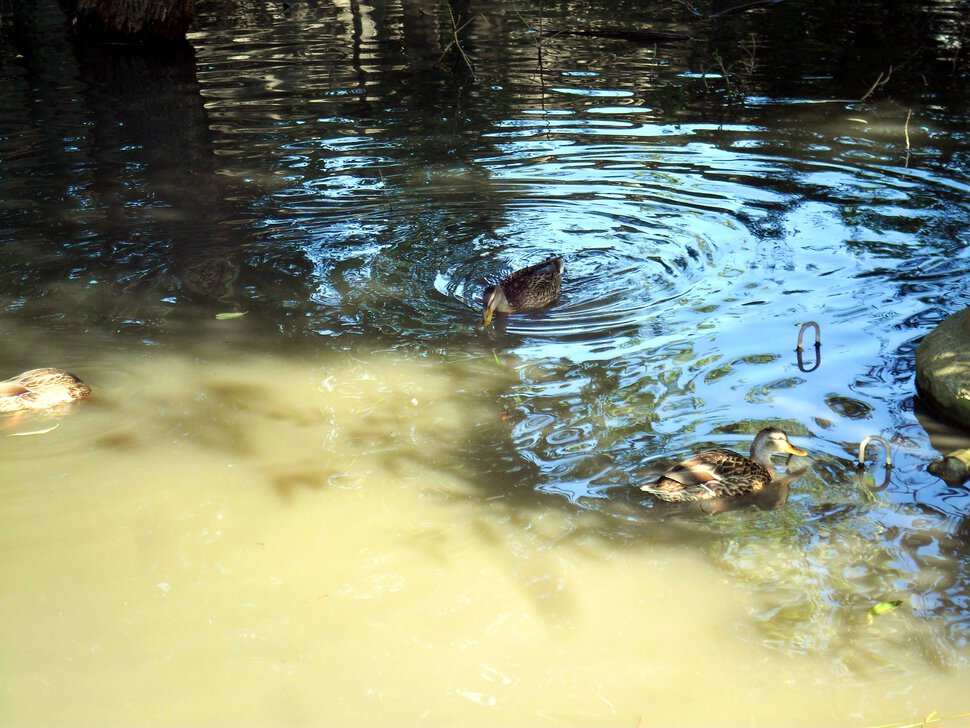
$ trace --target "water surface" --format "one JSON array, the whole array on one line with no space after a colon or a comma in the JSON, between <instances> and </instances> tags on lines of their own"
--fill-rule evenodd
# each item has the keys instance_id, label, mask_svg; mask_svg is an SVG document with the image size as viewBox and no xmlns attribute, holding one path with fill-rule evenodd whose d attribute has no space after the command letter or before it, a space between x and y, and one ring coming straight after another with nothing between
<instances>
[{"instance_id":1,"label":"water surface","mask_svg":"<svg viewBox=\"0 0 970 728\"><path fill-rule=\"evenodd\" d=\"M267 6L201 3L189 53L141 54L71 46L56 8L41 6L1 67L0 374L58 365L91 382L96 396L66 412L1 422L0 712L10 724L258 724L877 725L966 712L970 626L969 490L930 476L925 465L968 440L923 414L912 394L916 343L948 314L969 304L966 116L943 99L884 94L856 103L869 85L825 68L782 66L784 14L764 25L748 14L725 25L686 17L679 3L642 18L702 39L658 46L562 34L536 45L539 9L496 5L461 16L461 38L473 68L455 51L447 8L398 4ZM755 501L714 513L652 505L635 486L685 455L714 444L744 451L764 424L781 425L810 456L791 461L792 475ZM547 312L511 318L489 336L478 325L481 286L555 253L566 259L562 300ZM858 441L873 433L891 440L896 467L887 473L875 454L862 474L853 467ZM722 69L704 38L762 32ZM800 323L818 321L823 347L794 352ZM543 9L544 28L562 27L576 8ZM869 609L894 598L903 605L868 623ZM811 56L824 66L839 39ZM584 6L584 23L611 19Z\"/></svg>"}]
</instances>

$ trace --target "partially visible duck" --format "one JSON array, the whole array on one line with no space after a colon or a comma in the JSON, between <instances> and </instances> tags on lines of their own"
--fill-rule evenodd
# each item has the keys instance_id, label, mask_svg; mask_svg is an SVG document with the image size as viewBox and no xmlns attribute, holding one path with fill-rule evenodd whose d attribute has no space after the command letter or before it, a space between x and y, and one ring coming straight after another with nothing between
<instances>
[{"instance_id":1,"label":"partially visible duck","mask_svg":"<svg viewBox=\"0 0 970 728\"><path fill-rule=\"evenodd\" d=\"M52 368L43 368L26 371L14 377L0 382L0 414L30 410L45 410L90 396L92 390L88 385L70 373Z\"/></svg>"}]
</instances>

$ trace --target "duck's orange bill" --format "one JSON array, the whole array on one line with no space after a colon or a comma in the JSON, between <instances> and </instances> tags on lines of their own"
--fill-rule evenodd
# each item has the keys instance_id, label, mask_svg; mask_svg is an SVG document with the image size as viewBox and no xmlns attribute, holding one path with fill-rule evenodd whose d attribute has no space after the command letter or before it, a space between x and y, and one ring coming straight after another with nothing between
<instances>
[{"instance_id":1,"label":"duck's orange bill","mask_svg":"<svg viewBox=\"0 0 970 728\"><path fill-rule=\"evenodd\" d=\"M806 456L808 455L807 451L796 447L789 442L787 445L787 450L785 451L789 454L799 456Z\"/></svg>"}]
</instances>

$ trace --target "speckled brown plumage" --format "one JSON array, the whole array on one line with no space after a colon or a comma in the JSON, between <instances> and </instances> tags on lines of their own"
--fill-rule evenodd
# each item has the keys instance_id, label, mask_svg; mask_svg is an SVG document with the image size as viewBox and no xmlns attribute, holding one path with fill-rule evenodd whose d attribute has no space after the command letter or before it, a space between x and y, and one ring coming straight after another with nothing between
<instances>
[{"instance_id":1,"label":"speckled brown plumage","mask_svg":"<svg viewBox=\"0 0 970 728\"><path fill-rule=\"evenodd\" d=\"M52 368L44 368L26 371L14 377L0 382L0 414L28 410L41 410L48 409L89 396L91 392L91 388L75 376L67 372Z\"/></svg>"},{"instance_id":2,"label":"speckled brown plumage","mask_svg":"<svg viewBox=\"0 0 970 728\"><path fill-rule=\"evenodd\" d=\"M556 257L514 272L505 278L499 284L485 288L483 299L483 315L487 325L494 313L515 313L547 307L558 299L561 289L561 277L564 267L562 258Z\"/></svg>"},{"instance_id":3,"label":"speckled brown plumage","mask_svg":"<svg viewBox=\"0 0 970 728\"><path fill-rule=\"evenodd\" d=\"M719 448L704 451L673 466L662 474L652 484L640 486L640 489L661 500L672 502L684 502L742 495L758 491L771 482L774 474L771 456L777 453L803 456L807 453L791 444L786 434L778 428L770 427L760 431L752 444L750 458L733 451Z\"/></svg>"}]
</instances>

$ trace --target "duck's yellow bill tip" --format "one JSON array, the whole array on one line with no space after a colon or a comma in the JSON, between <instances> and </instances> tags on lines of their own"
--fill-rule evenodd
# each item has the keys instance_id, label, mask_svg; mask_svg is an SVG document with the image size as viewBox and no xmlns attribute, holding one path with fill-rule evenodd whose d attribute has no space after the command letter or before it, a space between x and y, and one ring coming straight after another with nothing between
<instances>
[{"instance_id":1,"label":"duck's yellow bill tip","mask_svg":"<svg viewBox=\"0 0 970 728\"><path fill-rule=\"evenodd\" d=\"M493 314L491 311L487 310L483 314L482 321L484 326L488 326L492 323Z\"/></svg>"},{"instance_id":2,"label":"duck's yellow bill tip","mask_svg":"<svg viewBox=\"0 0 970 728\"><path fill-rule=\"evenodd\" d=\"M808 455L807 451L794 446L789 443L789 448L787 452L790 454L798 456L803 456L803 457Z\"/></svg>"}]
</instances>

